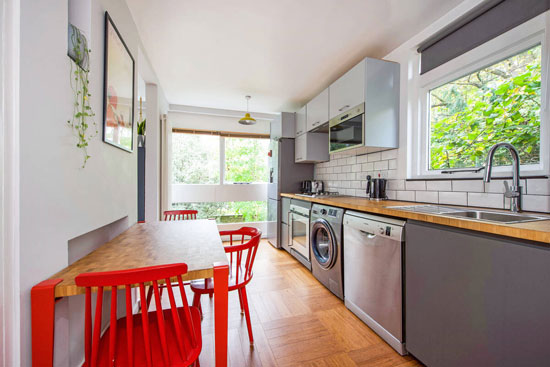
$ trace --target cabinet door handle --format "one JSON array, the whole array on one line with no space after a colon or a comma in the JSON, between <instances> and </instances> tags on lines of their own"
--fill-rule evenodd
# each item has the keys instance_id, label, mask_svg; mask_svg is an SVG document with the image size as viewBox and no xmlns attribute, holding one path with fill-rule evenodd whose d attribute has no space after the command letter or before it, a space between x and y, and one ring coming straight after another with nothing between
<instances>
[{"instance_id":1,"label":"cabinet door handle","mask_svg":"<svg viewBox=\"0 0 550 367\"><path fill-rule=\"evenodd\" d=\"M313 123L313 126L315 126L320 123L320 121L316 121L318 122Z\"/></svg>"},{"instance_id":2,"label":"cabinet door handle","mask_svg":"<svg viewBox=\"0 0 550 367\"><path fill-rule=\"evenodd\" d=\"M294 160L300 161L298 160L302 160L302 157L299 157Z\"/></svg>"},{"instance_id":3,"label":"cabinet door handle","mask_svg":"<svg viewBox=\"0 0 550 367\"><path fill-rule=\"evenodd\" d=\"M348 105L346 105L342 107L338 110L341 112L345 109L351 107Z\"/></svg>"}]
</instances>

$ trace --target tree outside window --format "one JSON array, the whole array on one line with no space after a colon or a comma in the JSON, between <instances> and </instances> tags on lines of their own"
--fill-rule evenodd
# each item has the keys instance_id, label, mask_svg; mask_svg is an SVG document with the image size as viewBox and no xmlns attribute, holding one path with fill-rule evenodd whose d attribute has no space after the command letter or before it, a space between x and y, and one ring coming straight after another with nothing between
<instances>
[{"instance_id":1,"label":"tree outside window","mask_svg":"<svg viewBox=\"0 0 550 367\"><path fill-rule=\"evenodd\" d=\"M433 89L429 93L430 114L429 155L429 169L434 170L477 167L482 166L489 148L497 142L508 141L519 150L521 164L537 164L540 160L540 121L541 99L541 45L537 46L490 66ZM495 165L509 165L510 161L506 152L500 151L495 156Z\"/></svg>"}]
</instances>

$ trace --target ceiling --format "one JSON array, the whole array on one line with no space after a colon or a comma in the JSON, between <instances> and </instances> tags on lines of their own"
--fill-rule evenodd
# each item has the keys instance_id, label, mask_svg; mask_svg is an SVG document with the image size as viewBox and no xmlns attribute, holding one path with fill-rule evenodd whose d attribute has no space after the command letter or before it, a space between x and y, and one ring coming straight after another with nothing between
<instances>
[{"instance_id":1,"label":"ceiling","mask_svg":"<svg viewBox=\"0 0 550 367\"><path fill-rule=\"evenodd\" d=\"M243 110L246 106L245 94L252 95L250 110L260 112L295 111L364 57L382 57L459 4L462 0L239 0L230 1L197 0L126 0L136 22L143 44L168 100L172 104Z\"/></svg>"}]
</instances>

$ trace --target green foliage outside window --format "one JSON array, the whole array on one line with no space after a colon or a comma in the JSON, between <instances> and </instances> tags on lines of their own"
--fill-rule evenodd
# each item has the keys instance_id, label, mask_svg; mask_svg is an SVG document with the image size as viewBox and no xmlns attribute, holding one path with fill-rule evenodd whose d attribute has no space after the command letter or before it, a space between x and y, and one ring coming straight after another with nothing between
<instances>
[{"instance_id":1,"label":"green foliage outside window","mask_svg":"<svg viewBox=\"0 0 550 367\"><path fill-rule=\"evenodd\" d=\"M268 158L267 154L269 149L269 139L233 138L225 138L225 179L226 183L243 182L249 183L254 182L267 182L268 178Z\"/></svg>"},{"instance_id":2,"label":"green foliage outside window","mask_svg":"<svg viewBox=\"0 0 550 367\"><path fill-rule=\"evenodd\" d=\"M178 184L218 184L220 181L219 136L175 133L172 136L172 163L173 183Z\"/></svg>"},{"instance_id":3,"label":"green foliage outside window","mask_svg":"<svg viewBox=\"0 0 550 367\"><path fill-rule=\"evenodd\" d=\"M540 159L540 120L541 98L541 46L539 45L524 52L434 89L430 91L430 149L429 153L430 159L429 168L433 170L475 167L481 166L490 147L497 142L509 142L519 149L521 164L537 164ZM495 165L509 165L511 163L506 151L500 151L495 156Z\"/></svg>"}]
</instances>

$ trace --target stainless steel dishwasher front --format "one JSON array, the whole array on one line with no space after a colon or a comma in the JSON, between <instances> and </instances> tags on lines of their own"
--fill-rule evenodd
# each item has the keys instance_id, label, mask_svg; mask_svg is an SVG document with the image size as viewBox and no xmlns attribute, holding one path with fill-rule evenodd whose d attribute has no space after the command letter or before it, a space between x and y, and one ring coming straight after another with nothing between
<instances>
[{"instance_id":1,"label":"stainless steel dishwasher front","mask_svg":"<svg viewBox=\"0 0 550 367\"><path fill-rule=\"evenodd\" d=\"M404 221L357 212L347 211L344 217L344 285L345 305L401 355L405 354L403 326L403 270Z\"/></svg>"}]
</instances>

